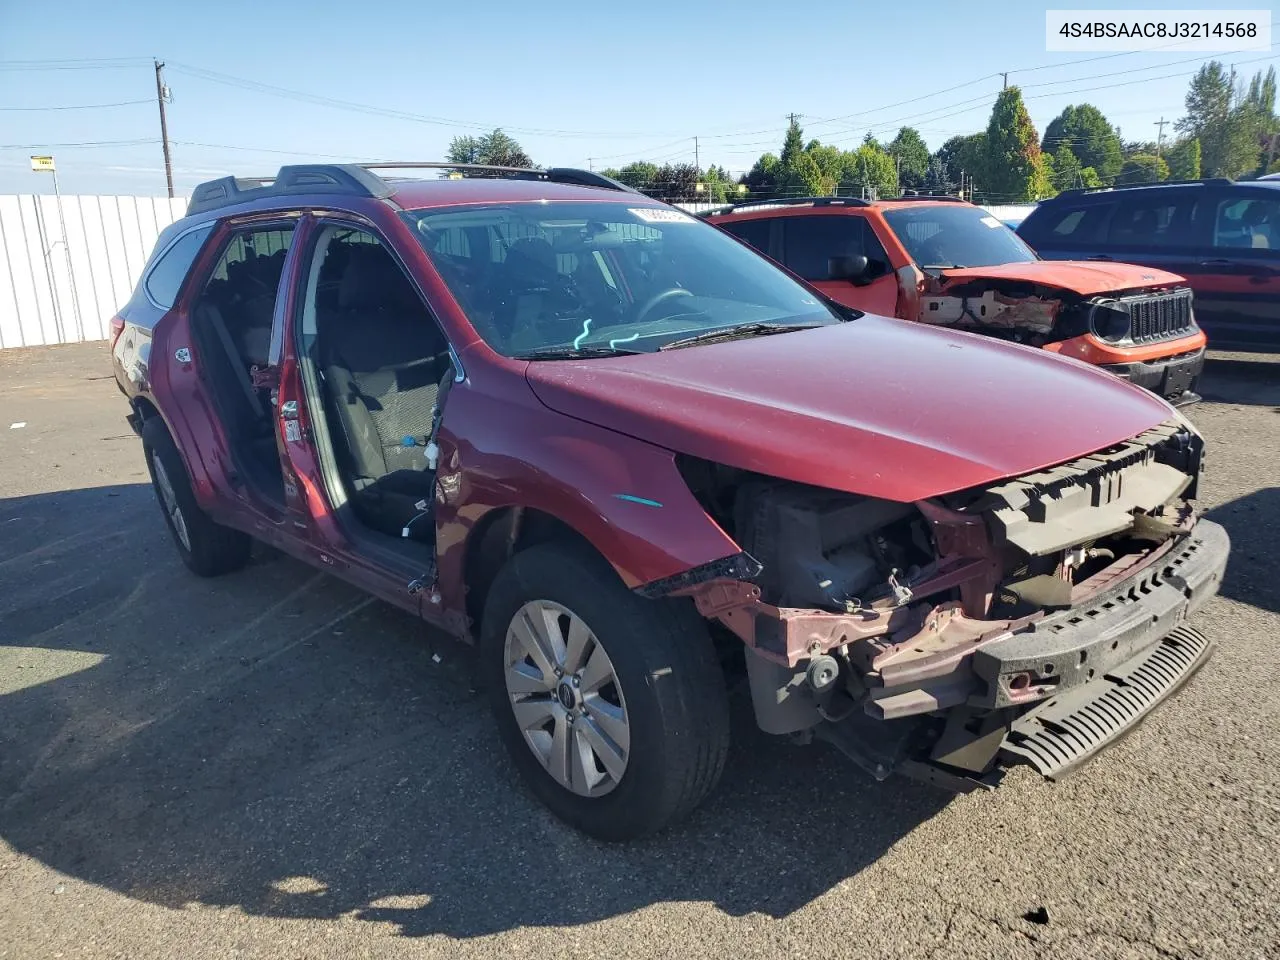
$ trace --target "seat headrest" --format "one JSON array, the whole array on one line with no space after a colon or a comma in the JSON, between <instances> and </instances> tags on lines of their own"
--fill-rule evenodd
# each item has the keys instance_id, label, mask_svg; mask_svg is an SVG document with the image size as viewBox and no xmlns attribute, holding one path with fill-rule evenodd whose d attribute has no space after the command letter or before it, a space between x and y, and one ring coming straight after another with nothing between
<instances>
[{"instance_id":1,"label":"seat headrest","mask_svg":"<svg viewBox=\"0 0 1280 960\"><path fill-rule=\"evenodd\" d=\"M400 311L411 310L423 312L423 306L412 284L386 252L376 247L358 251L353 247L339 285L338 304L341 309L363 309L394 308Z\"/></svg>"},{"instance_id":2,"label":"seat headrest","mask_svg":"<svg viewBox=\"0 0 1280 960\"><path fill-rule=\"evenodd\" d=\"M519 239L512 243L507 252L506 263L508 270L515 271L520 277L540 279L557 272L557 259L554 249L548 241L539 237L527 237Z\"/></svg>"}]
</instances>

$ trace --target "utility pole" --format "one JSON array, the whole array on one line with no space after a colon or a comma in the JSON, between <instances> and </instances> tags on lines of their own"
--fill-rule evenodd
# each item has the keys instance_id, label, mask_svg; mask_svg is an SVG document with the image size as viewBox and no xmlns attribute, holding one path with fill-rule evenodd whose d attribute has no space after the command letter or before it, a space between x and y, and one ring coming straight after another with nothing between
<instances>
[{"instance_id":1,"label":"utility pole","mask_svg":"<svg viewBox=\"0 0 1280 960\"><path fill-rule=\"evenodd\" d=\"M589 168L590 172L594 170L593 162L593 158L589 156L588 160Z\"/></svg>"},{"instance_id":2,"label":"utility pole","mask_svg":"<svg viewBox=\"0 0 1280 960\"><path fill-rule=\"evenodd\" d=\"M162 72L164 64L157 60L153 60L155 70L157 99L159 108L160 124L168 195L170 199L175 196L173 182L171 157L169 141L167 132L166 103L169 93L163 82Z\"/></svg>"},{"instance_id":3,"label":"utility pole","mask_svg":"<svg viewBox=\"0 0 1280 960\"><path fill-rule=\"evenodd\" d=\"M1162 116L1161 119L1153 124L1158 127L1158 135L1156 143L1156 156L1158 159L1161 155L1161 150L1163 135L1163 127L1170 122L1165 120Z\"/></svg>"},{"instance_id":4,"label":"utility pole","mask_svg":"<svg viewBox=\"0 0 1280 960\"><path fill-rule=\"evenodd\" d=\"M1008 72L1004 72L1000 74L1002 77L1002 90L1007 89L1008 84L1007 83Z\"/></svg>"},{"instance_id":5,"label":"utility pole","mask_svg":"<svg viewBox=\"0 0 1280 960\"><path fill-rule=\"evenodd\" d=\"M698 137L694 136L695 148L695 170L700 173L700 159Z\"/></svg>"}]
</instances>

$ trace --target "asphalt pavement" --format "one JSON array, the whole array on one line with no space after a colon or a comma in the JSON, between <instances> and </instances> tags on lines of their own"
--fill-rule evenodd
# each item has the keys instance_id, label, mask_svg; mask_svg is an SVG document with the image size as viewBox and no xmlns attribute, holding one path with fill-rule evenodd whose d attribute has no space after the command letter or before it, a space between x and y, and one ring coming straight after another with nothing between
<instances>
[{"instance_id":1,"label":"asphalt pavement","mask_svg":"<svg viewBox=\"0 0 1280 960\"><path fill-rule=\"evenodd\" d=\"M1191 416L1206 434L1210 457L1202 503L1230 532L1235 546L1223 592L1196 619L1220 647L1203 671L1126 739L1057 786L1019 770L995 793L955 797L906 780L870 781L826 746L794 747L759 734L739 701L731 761L719 789L685 825L629 847L597 844L560 825L524 792L505 759L484 703L470 687L469 651L326 575L262 548L247 570L213 581L190 576L171 546L101 343L0 352L0 958L240 958L879 957L1277 958L1280 947L1280 359L1214 358Z\"/></svg>"}]
</instances>

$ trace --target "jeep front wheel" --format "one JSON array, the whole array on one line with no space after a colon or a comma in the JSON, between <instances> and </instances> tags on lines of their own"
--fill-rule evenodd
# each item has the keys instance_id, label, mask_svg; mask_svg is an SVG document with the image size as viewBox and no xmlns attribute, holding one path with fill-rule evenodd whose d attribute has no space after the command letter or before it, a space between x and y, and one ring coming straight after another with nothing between
<instances>
[{"instance_id":1,"label":"jeep front wheel","mask_svg":"<svg viewBox=\"0 0 1280 960\"><path fill-rule=\"evenodd\" d=\"M520 552L501 570L487 597L481 639L486 684L503 741L533 793L560 818L600 840L628 840L657 831L690 813L714 787L723 769L728 743L728 710L723 678L704 624L688 601L646 600L627 589L608 565L584 548L552 542Z\"/></svg>"}]
</instances>

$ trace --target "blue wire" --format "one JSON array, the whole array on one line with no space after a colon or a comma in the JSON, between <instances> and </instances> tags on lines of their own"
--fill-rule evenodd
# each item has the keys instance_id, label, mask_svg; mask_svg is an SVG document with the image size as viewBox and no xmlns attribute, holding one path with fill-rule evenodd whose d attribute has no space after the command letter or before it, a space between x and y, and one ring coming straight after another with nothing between
<instances>
[{"instance_id":1,"label":"blue wire","mask_svg":"<svg viewBox=\"0 0 1280 960\"><path fill-rule=\"evenodd\" d=\"M573 349L578 349L582 340L588 336L592 319L588 317L584 320L582 332L575 338L572 344Z\"/></svg>"}]
</instances>

